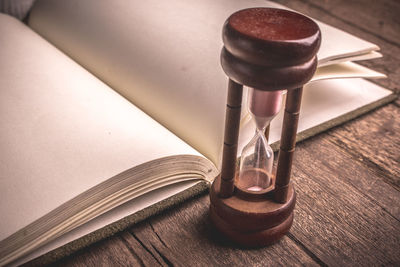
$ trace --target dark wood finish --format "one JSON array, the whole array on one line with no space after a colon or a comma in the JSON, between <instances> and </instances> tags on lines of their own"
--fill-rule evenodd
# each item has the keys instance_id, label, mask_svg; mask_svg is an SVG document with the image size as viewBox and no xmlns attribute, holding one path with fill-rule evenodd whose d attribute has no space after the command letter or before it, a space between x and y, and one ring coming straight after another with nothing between
<instances>
[{"instance_id":1,"label":"dark wood finish","mask_svg":"<svg viewBox=\"0 0 400 267\"><path fill-rule=\"evenodd\" d=\"M210 213L211 219L217 228L232 240L242 245L253 246L271 245L289 231L293 220L293 211L295 204L295 195L293 186L289 184L294 151L302 92L302 87L314 74L317 63L316 53L319 49L321 34L317 24L305 16L290 11L266 8L252 8L236 12L227 19L223 28L223 35L224 47L221 53L221 65L230 79L228 94L233 95L232 79L243 85L269 90L288 90L279 156L277 177L266 192L241 192L239 184L234 184L236 165L236 145L238 140L240 109L230 107L233 103L227 103L223 156L221 176L214 181L210 191ZM228 96L228 102L233 98Z\"/></svg>"},{"instance_id":2,"label":"dark wood finish","mask_svg":"<svg viewBox=\"0 0 400 267\"><path fill-rule=\"evenodd\" d=\"M239 131L242 98L243 86L229 79L228 88L228 92L226 109L225 130L224 137L223 156L221 170L221 185L220 196L224 198L230 197L232 195L234 188L234 183L236 164L237 150Z\"/></svg>"},{"instance_id":3,"label":"dark wood finish","mask_svg":"<svg viewBox=\"0 0 400 267\"><path fill-rule=\"evenodd\" d=\"M247 231L238 231L236 228L232 227L231 221L228 221L219 215L218 211L211 203L210 210L210 217L213 223L218 230L235 243L238 247L249 248L254 248L271 245L275 243L285 235L289 230L292 225L293 221L293 212L290 212L288 217L278 224L267 228L263 228L263 230Z\"/></svg>"},{"instance_id":4,"label":"dark wood finish","mask_svg":"<svg viewBox=\"0 0 400 267\"><path fill-rule=\"evenodd\" d=\"M312 78L317 66L317 58L315 57L301 64L296 65L284 66L268 67L252 64L235 57L227 50L223 47L221 54L221 64L226 74L233 80L238 83L261 90L272 91L286 89L294 89L302 86Z\"/></svg>"},{"instance_id":5,"label":"dark wood finish","mask_svg":"<svg viewBox=\"0 0 400 267\"><path fill-rule=\"evenodd\" d=\"M293 225L289 233L274 245L260 249L244 249L238 248L222 237L209 222L208 215L210 202L208 195L204 195L137 225L115 236L92 246L56 263L57 266L217 266L225 265L244 266L400 266L400 123L400 100L397 101L350 122L302 142L296 146L296 159L293 165L293 182L296 187L297 199ZM373 81L394 90L399 90L400 78L400 25L398 18L400 3L396 0L367 1L363 0L332 0L328 1L310 0L291 1L279 0L278 2L363 38L376 43L380 46L384 57L377 60L367 61L362 64L387 74L389 78Z\"/></svg>"},{"instance_id":6,"label":"dark wood finish","mask_svg":"<svg viewBox=\"0 0 400 267\"><path fill-rule=\"evenodd\" d=\"M317 60L315 55L319 48L321 40L321 34L317 25L309 18L291 11L269 8L252 8L236 12L227 19L223 28L223 37L224 47L221 52L221 65L228 77L241 84L261 90L273 90L292 89L300 87L312 78L317 65Z\"/></svg>"},{"instance_id":7,"label":"dark wood finish","mask_svg":"<svg viewBox=\"0 0 400 267\"><path fill-rule=\"evenodd\" d=\"M280 142L280 148L279 152L277 170L276 177L275 200L280 203L284 203L287 201L289 185L294 154L296 141L296 136L298 124L300 108L301 104L301 100L303 88L302 87L297 89L288 91L286 100L282 132Z\"/></svg>"},{"instance_id":8,"label":"dark wood finish","mask_svg":"<svg viewBox=\"0 0 400 267\"><path fill-rule=\"evenodd\" d=\"M252 64L270 67L283 66L291 66L298 65L311 60L317 52L319 48L321 35L317 25L310 19L297 13L287 10L268 8L253 8L241 11L233 14L228 18L223 28L223 41L226 49L235 57Z\"/></svg>"},{"instance_id":9,"label":"dark wood finish","mask_svg":"<svg viewBox=\"0 0 400 267\"><path fill-rule=\"evenodd\" d=\"M221 179L217 177L210 190L210 194L211 208L224 222L230 226L231 231L236 231L241 234L250 232L259 231L277 226L285 221L292 213L295 205L296 195L292 186L291 185L288 193L289 199L284 205L274 202L274 178L269 189L266 189L265 192L241 192L237 187L235 193L232 197L223 199L219 197L219 191ZM245 242L250 245L253 240L249 240ZM265 240L265 244L269 244L272 242ZM256 244L261 246L261 242L257 241Z\"/></svg>"}]
</instances>

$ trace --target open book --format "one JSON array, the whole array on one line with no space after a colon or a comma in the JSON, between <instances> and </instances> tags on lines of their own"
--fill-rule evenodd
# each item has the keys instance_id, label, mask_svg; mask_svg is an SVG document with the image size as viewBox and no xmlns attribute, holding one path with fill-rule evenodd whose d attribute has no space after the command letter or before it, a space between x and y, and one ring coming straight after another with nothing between
<instances>
[{"instance_id":1,"label":"open book","mask_svg":"<svg viewBox=\"0 0 400 267\"><path fill-rule=\"evenodd\" d=\"M83 241L67 248L69 254L75 249L121 230L136 218L126 216L150 206L153 213L160 207L151 205L193 189L200 181L211 182L218 174L222 148L227 88L227 79L219 64L219 54L222 46L221 29L224 21L232 12L248 7L277 5L264 1L231 0L213 1L154 1L40 0L34 6L27 25L0 13L1 48L0 53L0 215L0 265L25 262L77 239ZM380 56L377 46L321 23L323 41L319 55L319 67L313 81L305 88L299 128L301 138L335 125L390 99L391 92L362 79L336 79L354 77L385 77L380 74L349 61L371 59ZM239 144L244 145L248 136L255 132L244 107ZM278 115L271 127L270 141L279 140L281 119Z\"/></svg>"}]
</instances>

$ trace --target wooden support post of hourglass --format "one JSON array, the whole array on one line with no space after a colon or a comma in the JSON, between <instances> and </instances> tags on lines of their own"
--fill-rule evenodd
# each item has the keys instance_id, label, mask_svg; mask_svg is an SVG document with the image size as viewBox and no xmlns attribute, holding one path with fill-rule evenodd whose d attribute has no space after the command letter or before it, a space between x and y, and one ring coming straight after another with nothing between
<instances>
[{"instance_id":1,"label":"wooden support post of hourglass","mask_svg":"<svg viewBox=\"0 0 400 267\"><path fill-rule=\"evenodd\" d=\"M316 69L317 63L316 53L320 44L320 31L315 22L304 16L290 11L270 8L252 8L239 11L232 15L225 23L223 30L223 36L224 46L221 52L221 66L229 78L227 109L224 140L224 146L221 175L215 179L210 190L210 216L216 228L232 240L242 245L249 246L263 246L275 242L288 232L293 222L293 212L296 200L296 195L290 177L301 97L302 86L311 79ZM242 84L263 91L288 90L280 152L278 162L278 170L276 178L272 175L272 182L269 187L258 191L250 191L236 186L235 179L237 177L236 160L242 93Z\"/></svg>"},{"instance_id":2,"label":"wooden support post of hourglass","mask_svg":"<svg viewBox=\"0 0 400 267\"><path fill-rule=\"evenodd\" d=\"M301 100L303 88L301 86L300 88L289 90L287 94L286 100L285 109L282 132L281 134L280 145L276 178L275 187L275 200L280 203L284 203L287 201L290 178L291 174L291 170L295 148L298 122L300 111Z\"/></svg>"},{"instance_id":3,"label":"wooden support post of hourglass","mask_svg":"<svg viewBox=\"0 0 400 267\"><path fill-rule=\"evenodd\" d=\"M224 198L230 197L233 193L234 189L234 182L236 166L237 150L239 131L241 110L243 86L229 79L228 89L228 93L226 109L225 128L224 140L223 153L223 157L221 169L221 179L220 196Z\"/></svg>"}]
</instances>

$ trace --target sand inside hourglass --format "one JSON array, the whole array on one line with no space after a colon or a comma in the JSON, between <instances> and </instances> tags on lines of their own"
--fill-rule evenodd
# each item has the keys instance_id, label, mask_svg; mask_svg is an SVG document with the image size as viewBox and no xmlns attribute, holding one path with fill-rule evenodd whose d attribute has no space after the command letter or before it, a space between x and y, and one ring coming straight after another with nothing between
<instances>
[{"instance_id":1,"label":"sand inside hourglass","mask_svg":"<svg viewBox=\"0 0 400 267\"><path fill-rule=\"evenodd\" d=\"M237 186L240 188L247 189L245 190L257 192L264 190L270 186L271 176L269 173L264 170L260 168L253 168L251 169L245 170L241 173L241 177L242 178L237 181Z\"/></svg>"},{"instance_id":2,"label":"sand inside hourglass","mask_svg":"<svg viewBox=\"0 0 400 267\"><path fill-rule=\"evenodd\" d=\"M249 191L258 192L264 190L269 187L271 183L271 179L273 160L274 157L273 152L264 135L265 129L276 115L279 112L282 100L282 91L263 91L255 89L250 89L249 94L249 110L256 125L256 131L254 136L242 150L239 174L238 178L236 182L237 187Z\"/></svg>"}]
</instances>

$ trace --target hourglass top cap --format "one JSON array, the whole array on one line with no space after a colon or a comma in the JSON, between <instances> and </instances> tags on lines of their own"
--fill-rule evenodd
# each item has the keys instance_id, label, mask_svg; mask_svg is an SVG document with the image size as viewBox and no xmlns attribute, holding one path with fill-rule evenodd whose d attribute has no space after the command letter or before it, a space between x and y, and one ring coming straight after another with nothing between
<instances>
[{"instance_id":1,"label":"hourglass top cap","mask_svg":"<svg viewBox=\"0 0 400 267\"><path fill-rule=\"evenodd\" d=\"M287 10L271 8L249 8L237 12L231 15L226 21L223 28L223 41L226 50L235 57L252 64L267 66L289 66L302 64L312 59L316 54L320 46L321 34L318 25L311 19L303 15Z\"/></svg>"}]
</instances>

